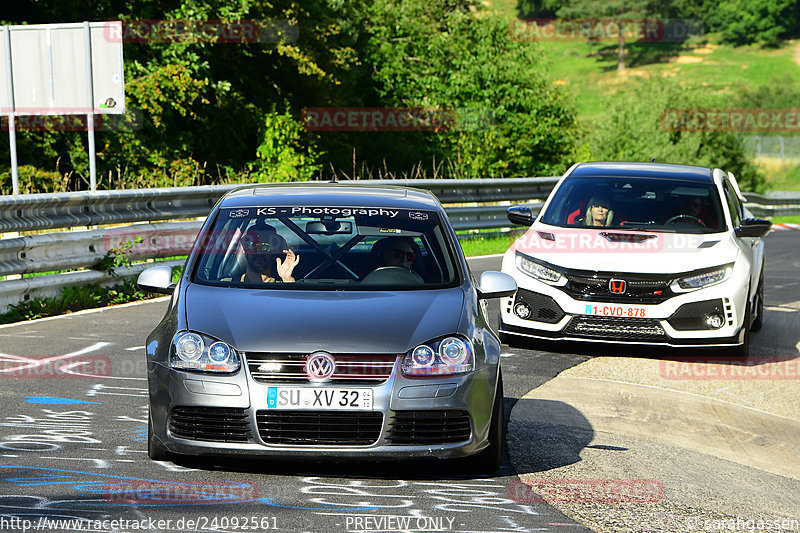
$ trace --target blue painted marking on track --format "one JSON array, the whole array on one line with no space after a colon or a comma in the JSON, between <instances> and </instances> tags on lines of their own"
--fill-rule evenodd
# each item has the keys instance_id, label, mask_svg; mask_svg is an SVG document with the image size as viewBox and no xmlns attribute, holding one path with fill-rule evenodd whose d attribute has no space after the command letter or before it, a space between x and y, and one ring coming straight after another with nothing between
<instances>
[{"instance_id":1,"label":"blue painted marking on track","mask_svg":"<svg viewBox=\"0 0 800 533\"><path fill-rule=\"evenodd\" d=\"M40 396L25 396L27 403L39 404L54 405L84 404L102 405L100 402L95 402L58 397Z\"/></svg>"},{"instance_id":2,"label":"blue painted marking on track","mask_svg":"<svg viewBox=\"0 0 800 533\"><path fill-rule=\"evenodd\" d=\"M135 436L132 438L133 442L143 442L147 441L147 426L143 425L136 426Z\"/></svg>"}]
</instances>

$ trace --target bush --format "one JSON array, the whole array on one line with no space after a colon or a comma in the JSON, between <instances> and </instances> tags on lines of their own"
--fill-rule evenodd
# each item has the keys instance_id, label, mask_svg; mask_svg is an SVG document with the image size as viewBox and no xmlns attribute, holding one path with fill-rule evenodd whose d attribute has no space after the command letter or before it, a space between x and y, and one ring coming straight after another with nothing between
<instances>
[{"instance_id":1,"label":"bush","mask_svg":"<svg viewBox=\"0 0 800 533\"><path fill-rule=\"evenodd\" d=\"M743 190L759 191L764 189L764 175L746 158L742 138L733 132L719 131L702 131L698 132L670 131L662 125L662 113L668 109L685 109L727 107L731 106L707 95L703 88L694 88L683 86L673 80L655 79L640 84L632 90L621 93L607 103L607 113L589 131L586 141L592 159L615 161L650 161L653 157L658 162L694 165L721 168L734 174Z\"/></svg>"},{"instance_id":2,"label":"bush","mask_svg":"<svg viewBox=\"0 0 800 533\"><path fill-rule=\"evenodd\" d=\"M22 165L18 167L18 181L20 194L37 193L60 192L65 190L65 182L59 172L44 170L31 165ZM13 188L12 178L10 169L0 172L0 195L5 195L12 194Z\"/></svg>"}]
</instances>

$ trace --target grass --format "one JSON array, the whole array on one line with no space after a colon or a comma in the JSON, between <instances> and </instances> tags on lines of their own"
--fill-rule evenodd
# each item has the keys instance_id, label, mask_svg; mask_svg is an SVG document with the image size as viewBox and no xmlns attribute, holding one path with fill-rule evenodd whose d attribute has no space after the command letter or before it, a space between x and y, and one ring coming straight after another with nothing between
<instances>
[{"instance_id":1,"label":"grass","mask_svg":"<svg viewBox=\"0 0 800 533\"><path fill-rule=\"evenodd\" d=\"M800 215L796 216L788 216L774 217L771 221L775 224L785 224L789 223L796 224L800 224Z\"/></svg>"},{"instance_id":2,"label":"grass","mask_svg":"<svg viewBox=\"0 0 800 533\"><path fill-rule=\"evenodd\" d=\"M735 47L702 43L631 43L627 45L627 72L622 75L617 73L617 52L615 43L563 42L542 42L549 58L548 67L551 78L568 89L574 97L581 119L589 122L603 113L605 99L625 91L639 79L654 77L675 77L686 84L703 86L721 95L733 95L736 89L753 87L789 76L800 83L800 69L792 58L798 41L789 41L779 48L768 51L755 46Z\"/></svg>"},{"instance_id":3,"label":"grass","mask_svg":"<svg viewBox=\"0 0 800 533\"><path fill-rule=\"evenodd\" d=\"M506 236L483 237L466 239L462 239L460 242L462 249L467 257L504 253L519 235L517 232Z\"/></svg>"},{"instance_id":4,"label":"grass","mask_svg":"<svg viewBox=\"0 0 800 533\"><path fill-rule=\"evenodd\" d=\"M800 191L800 161L796 160L787 160L783 161L778 158L761 157L754 160L756 164L764 173L768 178L767 189L773 191Z\"/></svg>"}]
</instances>

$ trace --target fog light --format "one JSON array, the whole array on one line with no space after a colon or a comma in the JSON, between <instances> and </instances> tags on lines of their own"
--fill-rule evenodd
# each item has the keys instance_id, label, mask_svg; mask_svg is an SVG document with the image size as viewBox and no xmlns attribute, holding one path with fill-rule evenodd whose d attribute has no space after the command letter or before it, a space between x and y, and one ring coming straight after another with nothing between
<instances>
[{"instance_id":1,"label":"fog light","mask_svg":"<svg viewBox=\"0 0 800 533\"><path fill-rule=\"evenodd\" d=\"M517 303L514 308L514 313L519 317L523 319L527 319L531 314L531 309L527 304L523 303Z\"/></svg>"},{"instance_id":2,"label":"fog light","mask_svg":"<svg viewBox=\"0 0 800 533\"><path fill-rule=\"evenodd\" d=\"M718 314L713 314L705 316L705 322L708 327L712 329L717 329L723 326L724 322L724 318Z\"/></svg>"}]
</instances>

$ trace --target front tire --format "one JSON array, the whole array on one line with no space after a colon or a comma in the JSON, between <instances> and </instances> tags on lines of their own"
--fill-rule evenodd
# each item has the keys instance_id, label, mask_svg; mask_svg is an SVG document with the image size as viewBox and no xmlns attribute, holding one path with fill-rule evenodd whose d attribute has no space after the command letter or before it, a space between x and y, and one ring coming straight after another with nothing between
<instances>
[{"instance_id":1,"label":"front tire","mask_svg":"<svg viewBox=\"0 0 800 533\"><path fill-rule=\"evenodd\" d=\"M733 347L731 350L731 356L739 358L747 358L749 354L750 334L751 330L750 321L750 305L748 301L745 311L743 324L742 327L744 331L743 341L741 345Z\"/></svg>"},{"instance_id":2,"label":"front tire","mask_svg":"<svg viewBox=\"0 0 800 533\"><path fill-rule=\"evenodd\" d=\"M756 316L750 327L750 332L758 332L763 327L764 301L763 295L764 289L763 271L758 281L758 287L756 292L755 307Z\"/></svg>"},{"instance_id":3,"label":"front tire","mask_svg":"<svg viewBox=\"0 0 800 533\"><path fill-rule=\"evenodd\" d=\"M504 393L503 394L502 374L498 379L498 383L493 406L492 415L488 437L489 442L489 446L477 454L466 459L468 470L473 473L488 474L492 474L498 470L502 462L502 458L505 440Z\"/></svg>"}]
</instances>

